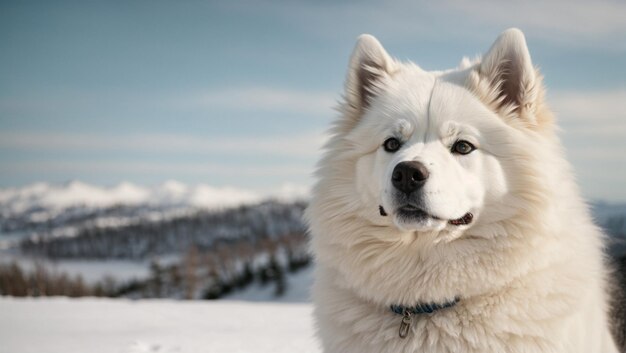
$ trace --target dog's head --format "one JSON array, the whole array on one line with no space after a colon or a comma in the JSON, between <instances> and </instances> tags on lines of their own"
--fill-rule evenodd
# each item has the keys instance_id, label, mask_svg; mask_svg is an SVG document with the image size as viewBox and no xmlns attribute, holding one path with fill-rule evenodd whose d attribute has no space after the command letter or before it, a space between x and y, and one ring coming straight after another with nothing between
<instances>
[{"instance_id":1,"label":"dog's head","mask_svg":"<svg viewBox=\"0 0 626 353\"><path fill-rule=\"evenodd\" d=\"M533 67L523 34L512 28L501 35L482 60L472 63L466 60L455 70L428 72L411 63L402 63L391 58L375 38L368 35L361 36L352 55L347 79L343 115L336 127L325 162L329 169L321 173L334 174L332 187L340 193L341 183L353 185L339 197L348 198L351 209L357 208L359 215L375 225L394 227L399 230L444 234L445 239L455 239L469 228L507 218L517 211L511 208L511 198L520 196L513 191L524 187L522 166L533 148L528 136L541 134L550 123L550 116L541 112L543 108L540 78Z\"/></svg>"}]
</instances>

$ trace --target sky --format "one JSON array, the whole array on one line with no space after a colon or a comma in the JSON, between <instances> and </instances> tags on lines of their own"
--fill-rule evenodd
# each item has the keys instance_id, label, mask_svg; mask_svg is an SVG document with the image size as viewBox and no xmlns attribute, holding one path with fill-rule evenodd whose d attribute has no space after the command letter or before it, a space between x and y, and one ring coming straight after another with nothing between
<instances>
[{"instance_id":1,"label":"sky","mask_svg":"<svg viewBox=\"0 0 626 353\"><path fill-rule=\"evenodd\" d=\"M557 114L562 130L561 137L587 199L626 202L626 3L622 1L538 0L500 2L483 0L401 1L113 1L0 1L0 187L15 187L41 181L60 184L74 179L105 186L127 181L143 185L155 185L169 180L267 191L285 184L311 186L312 174L330 123L337 115L333 108L341 95L349 56L359 33L375 34L394 58L413 61L427 70L454 68L464 56L475 57L486 51L501 31L516 26L525 32L533 61L544 73L549 102Z\"/></svg>"}]
</instances>

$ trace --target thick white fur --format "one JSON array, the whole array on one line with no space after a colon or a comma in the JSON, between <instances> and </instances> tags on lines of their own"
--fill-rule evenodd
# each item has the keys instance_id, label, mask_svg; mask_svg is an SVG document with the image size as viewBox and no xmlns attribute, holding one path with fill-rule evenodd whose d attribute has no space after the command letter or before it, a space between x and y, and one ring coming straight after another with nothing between
<instances>
[{"instance_id":1,"label":"thick white fur","mask_svg":"<svg viewBox=\"0 0 626 353\"><path fill-rule=\"evenodd\" d=\"M541 78L532 65L522 32L513 28L503 33L481 61L471 63L466 60L459 68L441 72L427 72L412 63L401 63L391 58L373 36L361 35L351 60L341 112L317 173L318 179L307 215L317 267L314 295L317 330L325 352L605 352L617 352L607 325L606 270L603 261L603 235L593 224L578 191L556 135L552 116L543 101ZM412 224L395 217L390 175L396 163L415 159L425 164L431 173L424 187L424 203L430 213L440 218ZM398 335L401 317L388 310L391 304L441 303L460 296L457 306L414 318L409 336L403 340ZM450 147L458 138L472 142L478 149L467 155L450 154ZM400 138L404 146L396 153L385 152L381 146L390 135ZM469 226L451 226L444 220L462 217L468 211L476 216ZM379 204L390 214L386 217L379 215Z\"/></svg>"}]
</instances>

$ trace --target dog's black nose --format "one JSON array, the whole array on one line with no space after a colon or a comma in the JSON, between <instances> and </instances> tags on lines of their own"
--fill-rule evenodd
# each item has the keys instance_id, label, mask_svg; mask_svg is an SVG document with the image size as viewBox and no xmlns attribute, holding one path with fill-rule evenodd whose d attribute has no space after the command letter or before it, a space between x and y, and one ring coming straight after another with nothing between
<instances>
[{"instance_id":1,"label":"dog's black nose","mask_svg":"<svg viewBox=\"0 0 626 353\"><path fill-rule=\"evenodd\" d=\"M428 169L420 162L414 161L405 161L397 164L392 173L392 183L395 188L407 194L411 193L424 185L429 175Z\"/></svg>"}]
</instances>

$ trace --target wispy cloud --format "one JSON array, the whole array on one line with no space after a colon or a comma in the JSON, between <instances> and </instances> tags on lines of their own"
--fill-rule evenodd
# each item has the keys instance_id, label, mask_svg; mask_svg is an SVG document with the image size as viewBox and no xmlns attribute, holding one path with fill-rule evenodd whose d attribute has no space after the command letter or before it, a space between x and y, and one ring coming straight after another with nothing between
<instances>
[{"instance_id":1,"label":"wispy cloud","mask_svg":"<svg viewBox=\"0 0 626 353\"><path fill-rule=\"evenodd\" d=\"M313 114L326 116L332 113L332 109L336 104L336 94L327 92L307 92L299 90L269 87L242 87L238 88L223 89L191 94L182 99L175 101L181 109L204 109L209 110L218 108L232 110L283 112L298 114Z\"/></svg>"},{"instance_id":2,"label":"wispy cloud","mask_svg":"<svg viewBox=\"0 0 626 353\"><path fill-rule=\"evenodd\" d=\"M262 11L281 14L284 19L305 30L331 38L337 35L337 24L341 23L341 32L349 32L356 33L364 31L373 32L384 38L482 38L487 30L491 32L513 26L521 27L532 37L576 47L601 47L620 50L625 50L626 23L623 19L626 12L626 3L622 1L610 0L589 1L585 0L556 0L552 1L532 0L520 0L506 1L488 0L466 1L462 0L422 1L401 0L390 2L376 2L372 1L354 2L269 2Z\"/></svg>"},{"instance_id":3,"label":"wispy cloud","mask_svg":"<svg viewBox=\"0 0 626 353\"><path fill-rule=\"evenodd\" d=\"M517 0L509 1L481 0L469 2L461 0L446 0L439 3L443 10L454 10L458 15L462 14L470 18L473 22L490 23L504 27L513 25L522 27L534 36L547 38L553 41L564 41L570 44L579 43L584 43L588 44L595 39L606 37L613 37L617 34L624 36L626 32L626 22L623 17L626 12L626 2L610 0L589 1L583 0L554 0L550 1L534 0ZM614 43L619 47L624 48L623 43Z\"/></svg>"},{"instance_id":4,"label":"wispy cloud","mask_svg":"<svg viewBox=\"0 0 626 353\"><path fill-rule=\"evenodd\" d=\"M626 89L620 89L616 90L582 91L565 91L550 93L548 98L549 102L560 118L564 123L575 122L581 122L591 124L617 122L626 122Z\"/></svg>"},{"instance_id":5,"label":"wispy cloud","mask_svg":"<svg viewBox=\"0 0 626 353\"><path fill-rule=\"evenodd\" d=\"M43 151L60 150L85 151L114 151L163 153L163 152L187 154L254 155L263 154L281 156L312 157L317 155L328 137L325 133L315 132L292 135L273 136L269 135L257 136L241 136L219 137L209 136L203 138L186 135L164 134L118 134L114 135L96 134L61 133L15 132L0 132L0 148L10 150L39 150Z\"/></svg>"},{"instance_id":6,"label":"wispy cloud","mask_svg":"<svg viewBox=\"0 0 626 353\"><path fill-rule=\"evenodd\" d=\"M578 91L556 92L550 94L548 100L555 113L562 128L565 141L577 149L586 148L591 145L596 148L603 147L621 151L626 150L626 142L623 138L626 134L626 90L606 90L604 91ZM607 151L607 155L612 155L611 151Z\"/></svg>"},{"instance_id":7,"label":"wispy cloud","mask_svg":"<svg viewBox=\"0 0 626 353\"><path fill-rule=\"evenodd\" d=\"M580 91L556 92L549 95L548 99L550 104L553 108L563 129L563 133L566 141L573 140L581 141L598 140L594 145L607 145L608 142L622 146L626 149L626 142L622 142L626 132L626 90L605 90L601 91ZM576 149L581 147L572 146Z\"/></svg>"},{"instance_id":8,"label":"wispy cloud","mask_svg":"<svg viewBox=\"0 0 626 353\"><path fill-rule=\"evenodd\" d=\"M86 92L67 90L61 90L44 94L33 94L29 96L17 98L9 97L0 97L0 112L9 115L20 114L32 114L47 115L59 113L80 115L107 112L139 113L143 114L189 112L202 113L209 117L218 110L224 112L256 112L285 113L326 117L331 115L337 103L338 95L334 92L294 89L266 86L241 86L243 87L217 88L200 91L189 91L182 94L178 93L110 91L96 91Z\"/></svg>"},{"instance_id":9,"label":"wispy cloud","mask_svg":"<svg viewBox=\"0 0 626 353\"><path fill-rule=\"evenodd\" d=\"M156 174L166 176L175 171L177 175L183 175L231 177L236 174L240 176L251 177L291 177L295 176L299 177L306 176L312 173L312 168L309 164L253 165L234 165L215 163L208 163L186 162L182 163L172 162L144 162L96 161L73 161L53 160L41 162L33 162L27 161L11 163L11 168L4 171L0 174L17 175L32 173L69 173L77 175L88 173L110 173L122 175L145 174Z\"/></svg>"},{"instance_id":10,"label":"wispy cloud","mask_svg":"<svg viewBox=\"0 0 626 353\"><path fill-rule=\"evenodd\" d=\"M563 139L567 154L570 158L579 177L584 191L590 197L614 201L626 199L626 189L624 185L626 178L626 139L626 90L606 90L604 91L580 91L554 92L547 98L557 115L562 131Z\"/></svg>"}]
</instances>

